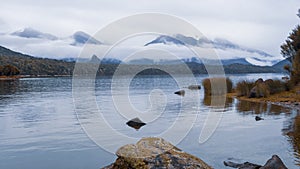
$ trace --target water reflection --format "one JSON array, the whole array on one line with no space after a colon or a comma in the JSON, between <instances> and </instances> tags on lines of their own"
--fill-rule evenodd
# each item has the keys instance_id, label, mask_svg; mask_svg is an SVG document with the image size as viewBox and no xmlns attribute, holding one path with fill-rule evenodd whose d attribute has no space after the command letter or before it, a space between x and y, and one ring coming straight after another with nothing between
<instances>
[{"instance_id":1,"label":"water reflection","mask_svg":"<svg viewBox=\"0 0 300 169\"><path fill-rule=\"evenodd\" d=\"M215 101L214 105L215 104L214 106L223 106L224 104L224 98L223 96L217 97L219 96L214 96ZM206 106L213 106L212 103L212 96L204 95L203 104ZM233 102L233 98L227 97L226 96L225 107L231 107L231 106Z\"/></svg>"},{"instance_id":2,"label":"water reflection","mask_svg":"<svg viewBox=\"0 0 300 169\"><path fill-rule=\"evenodd\" d=\"M3 97L3 95L9 95L13 94L18 90L19 84L19 80L0 80L0 99L4 98Z\"/></svg>"},{"instance_id":3,"label":"water reflection","mask_svg":"<svg viewBox=\"0 0 300 169\"><path fill-rule=\"evenodd\" d=\"M296 158L295 163L300 166L300 116L299 112L298 112L296 117L291 119L291 121L289 125L288 125L286 129L283 129L283 133L287 135L289 138L289 140L292 144L295 152L294 155Z\"/></svg>"},{"instance_id":4,"label":"water reflection","mask_svg":"<svg viewBox=\"0 0 300 169\"><path fill-rule=\"evenodd\" d=\"M255 102L243 101L241 100L237 102L236 107L238 111L244 114L267 114L278 115L282 113L283 112L289 112L289 110L288 109L281 106L276 105L268 103L260 102Z\"/></svg>"},{"instance_id":5,"label":"water reflection","mask_svg":"<svg viewBox=\"0 0 300 169\"><path fill-rule=\"evenodd\" d=\"M293 147L293 153L295 157L295 164L300 166L300 114L296 110L292 110L288 108L277 105L262 102L260 103L256 102L242 101L241 100L236 103L237 112L243 113L244 115L253 114L261 114L273 116L274 115L278 116L279 115L283 113L290 116L289 117L287 121L286 120L287 124L282 130L282 134L288 136L289 140L291 143Z\"/></svg>"},{"instance_id":6,"label":"water reflection","mask_svg":"<svg viewBox=\"0 0 300 169\"><path fill-rule=\"evenodd\" d=\"M150 121L137 116L147 124L137 132L126 125L127 119L116 112L111 95L111 83L116 83L121 86L125 84L123 79L113 82L108 78L96 79L96 94L98 104L103 116L114 130L133 138L138 138L146 136L155 136L167 130L176 120L187 119L185 125L180 126L173 132L175 136L179 135L191 123L195 123L190 132L178 147L203 159L216 168L225 168L222 162L228 158L240 158L243 162L247 160L261 164L273 154L278 154L289 168L297 168L300 163L300 116L294 111L290 114L290 110L274 105L263 103L253 103L227 98L225 104L226 108L216 109L214 102L221 106L224 102L224 97L212 101L210 97L204 97L203 90L197 91L186 90L185 98L172 94L179 89L174 80L169 77L140 77L131 82L129 92L131 102L136 109L142 111L153 110L148 114L160 116L156 120ZM84 133L77 120L71 91L72 87L71 79L63 78L39 78L35 79L21 79L17 81L0 81L0 99L6 98L0 101L0 168L19 168L21 162L23 168L99 168L108 164L115 160L115 156L99 149ZM205 121L211 109L216 112L222 111L223 115L219 126L214 135L205 144L199 145L198 140ZM92 126L104 142L117 149L125 141L116 139L109 131ZM82 111L92 119L99 119L90 107L93 102L83 97ZM255 116L262 116L265 120L258 122L253 121ZM194 83L182 76L182 81L186 82L186 86ZM282 130L285 123L289 123L288 131ZM196 121L189 120L195 114L199 116ZM166 106L161 98L165 96L167 101ZM204 106L199 109L197 100ZM88 88L83 83L82 92ZM161 92L156 93L152 91L158 88ZM124 94L122 89L116 95ZM187 104L182 104L182 99L185 99ZM248 75L255 78L259 75ZM200 77L200 81L205 77Z\"/></svg>"}]
</instances>

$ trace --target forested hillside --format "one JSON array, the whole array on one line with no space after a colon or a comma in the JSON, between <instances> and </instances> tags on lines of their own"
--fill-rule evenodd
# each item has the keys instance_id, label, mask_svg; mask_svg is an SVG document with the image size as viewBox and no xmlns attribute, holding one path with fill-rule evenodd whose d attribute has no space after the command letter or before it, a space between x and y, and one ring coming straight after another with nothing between
<instances>
[{"instance_id":1,"label":"forested hillside","mask_svg":"<svg viewBox=\"0 0 300 169\"><path fill-rule=\"evenodd\" d=\"M0 46L0 66L12 65L13 66L17 67L20 71L20 75L71 75L73 71L74 63L75 62L68 62L59 60L51 59L47 59L34 57L13 51L4 47Z\"/></svg>"}]
</instances>

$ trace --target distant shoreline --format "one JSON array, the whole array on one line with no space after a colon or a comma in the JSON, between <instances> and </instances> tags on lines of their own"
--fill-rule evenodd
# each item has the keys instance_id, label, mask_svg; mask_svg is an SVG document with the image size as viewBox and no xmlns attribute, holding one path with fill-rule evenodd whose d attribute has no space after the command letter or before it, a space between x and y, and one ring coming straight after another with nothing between
<instances>
[{"instance_id":1,"label":"distant shoreline","mask_svg":"<svg viewBox=\"0 0 300 169\"><path fill-rule=\"evenodd\" d=\"M16 75L14 76L0 76L0 80L15 80L21 78L21 76L20 75Z\"/></svg>"},{"instance_id":2,"label":"distant shoreline","mask_svg":"<svg viewBox=\"0 0 300 169\"><path fill-rule=\"evenodd\" d=\"M15 80L23 78L41 78L56 77L72 77L72 75L16 75L14 76L0 76L0 80Z\"/></svg>"}]
</instances>

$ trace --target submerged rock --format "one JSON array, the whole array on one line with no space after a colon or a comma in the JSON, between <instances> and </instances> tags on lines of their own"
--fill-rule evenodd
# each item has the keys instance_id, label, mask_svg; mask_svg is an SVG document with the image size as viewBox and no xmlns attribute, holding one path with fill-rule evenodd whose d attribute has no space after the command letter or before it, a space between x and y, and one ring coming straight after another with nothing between
<instances>
[{"instance_id":1,"label":"submerged rock","mask_svg":"<svg viewBox=\"0 0 300 169\"><path fill-rule=\"evenodd\" d=\"M259 164L255 164L248 162L246 162L241 164L228 161L224 161L224 165L229 167L241 169L287 169L287 168L282 161L277 155L273 155L271 159L268 160L264 166L258 165Z\"/></svg>"},{"instance_id":2,"label":"submerged rock","mask_svg":"<svg viewBox=\"0 0 300 169\"><path fill-rule=\"evenodd\" d=\"M201 86L199 85L192 85L188 86L188 89L193 90L200 90L201 88Z\"/></svg>"},{"instance_id":3,"label":"submerged rock","mask_svg":"<svg viewBox=\"0 0 300 169\"><path fill-rule=\"evenodd\" d=\"M122 147L115 153L118 157L116 161L112 164L104 168L106 169L110 169L129 168L133 169L146 168L144 169L151 168L189 168L208 169L212 168L200 159L194 156L184 152L163 139L161 138L150 137L148 138L143 138L135 144L129 144Z\"/></svg>"},{"instance_id":4,"label":"submerged rock","mask_svg":"<svg viewBox=\"0 0 300 169\"><path fill-rule=\"evenodd\" d=\"M131 120L126 123L127 125L131 127L136 129L137 130L141 128L143 126L147 124L143 122L138 118L135 118Z\"/></svg>"},{"instance_id":5,"label":"submerged rock","mask_svg":"<svg viewBox=\"0 0 300 169\"><path fill-rule=\"evenodd\" d=\"M179 95L181 96L184 96L185 94L185 90L180 90L173 93Z\"/></svg>"}]
</instances>

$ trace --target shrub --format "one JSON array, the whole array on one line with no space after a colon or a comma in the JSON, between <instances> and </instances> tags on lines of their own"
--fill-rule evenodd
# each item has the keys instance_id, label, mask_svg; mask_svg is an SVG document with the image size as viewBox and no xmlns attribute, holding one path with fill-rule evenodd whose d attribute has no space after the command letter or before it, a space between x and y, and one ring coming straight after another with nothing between
<instances>
[{"instance_id":1,"label":"shrub","mask_svg":"<svg viewBox=\"0 0 300 169\"><path fill-rule=\"evenodd\" d=\"M238 96L257 97L267 97L270 95L274 94L287 90L287 84L279 80L275 80L269 79L265 81L261 80L263 79L258 79L258 80L254 82L244 81L237 83L236 90Z\"/></svg>"},{"instance_id":2,"label":"shrub","mask_svg":"<svg viewBox=\"0 0 300 169\"><path fill-rule=\"evenodd\" d=\"M236 87L236 91L238 96L249 96L250 94L251 89L255 86L255 82L251 82L247 81L243 80L245 81L238 82Z\"/></svg>"},{"instance_id":3,"label":"shrub","mask_svg":"<svg viewBox=\"0 0 300 169\"><path fill-rule=\"evenodd\" d=\"M285 90L288 91L292 90L295 86L295 84L290 80L286 83L285 84Z\"/></svg>"},{"instance_id":4,"label":"shrub","mask_svg":"<svg viewBox=\"0 0 300 169\"><path fill-rule=\"evenodd\" d=\"M261 97L269 97L270 93L270 91L268 85L267 85L264 83L259 83L251 90L256 90L254 91L249 91L251 92L255 92L255 96L253 96L258 98ZM252 94L253 93L249 94L252 95Z\"/></svg>"},{"instance_id":5,"label":"shrub","mask_svg":"<svg viewBox=\"0 0 300 169\"><path fill-rule=\"evenodd\" d=\"M286 90L286 83L283 82L279 80L275 80L269 79L265 81L265 83L268 87L271 95L272 94L273 94L281 92Z\"/></svg>"},{"instance_id":6,"label":"shrub","mask_svg":"<svg viewBox=\"0 0 300 169\"><path fill-rule=\"evenodd\" d=\"M207 96L214 95L223 95L232 91L233 84L231 80L228 78L207 78L202 81L203 88L204 86L204 91L205 95L209 95ZM212 86L213 84L213 88ZM225 84L227 85L224 85Z\"/></svg>"}]
</instances>

